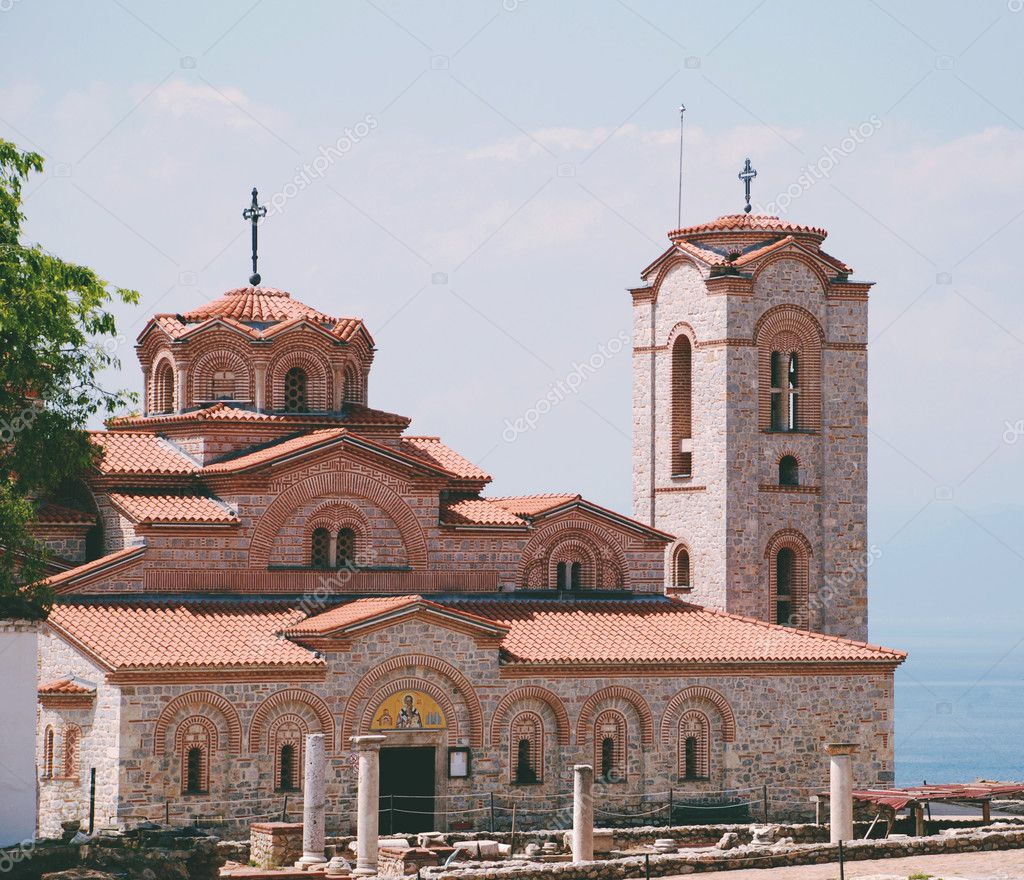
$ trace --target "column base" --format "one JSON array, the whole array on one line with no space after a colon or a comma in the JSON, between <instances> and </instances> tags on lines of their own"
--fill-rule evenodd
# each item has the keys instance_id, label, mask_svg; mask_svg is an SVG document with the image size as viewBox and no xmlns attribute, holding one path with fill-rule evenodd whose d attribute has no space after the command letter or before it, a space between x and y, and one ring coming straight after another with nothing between
<instances>
[{"instance_id":1,"label":"column base","mask_svg":"<svg viewBox=\"0 0 1024 880\"><path fill-rule=\"evenodd\" d=\"M323 855L305 854L293 864L297 868L303 868L307 866L327 863L328 859Z\"/></svg>"},{"instance_id":2,"label":"column base","mask_svg":"<svg viewBox=\"0 0 1024 880\"><path fill-rule=\"evenodd\" d=\"M357 877L367 877L376 876L378 872L377 872L376 868L362 867L357 867L351 871L351 875Z\"/></svg>"}]
</instances>

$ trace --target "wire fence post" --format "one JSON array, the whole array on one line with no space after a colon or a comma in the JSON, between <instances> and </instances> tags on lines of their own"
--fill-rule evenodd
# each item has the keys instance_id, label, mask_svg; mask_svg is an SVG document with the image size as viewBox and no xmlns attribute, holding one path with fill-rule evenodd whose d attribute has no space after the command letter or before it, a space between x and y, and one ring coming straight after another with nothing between
<instances>
[{"instance_id":1,"label":"wire fence post","mask_svg":"<svg viewBox=\"0 0 1024 880\"><path fill-rule=\"evenodd\" d=\"M489 795L490 807L490 832L492 835L495 831L495 811L494 794L492 790Z\"/></svg>"},{"instance_id":2,"label":"wire fence post","mask_svg":"<svg viewBox=\"0 0 1024 880\"><path fill-rule=\"evenodd\" d=\"M394 793L389 794L388 817L388 834L394 834L395 818Z\"/></svg>"},{"instance_id":3,"label":"wire fence post","mask_svg":"<svg viewBox=\"0 0 1024 880\"><path fill-rule=\"evenodd\" d=\"M769 811L768 788L766 783L763 787L763 800L764 822L769 823Z\"/></svg>"},{"instance_id":4,"label":"wire fence post","mask_svg":"<svg viewBox=\"0 0 1024 880\"><path fill-rule=\"evenodd\" d=\"M165 798L165 811L164 809L165 822L164 824L168 826L170 825L170 802L169 798Z\"/></svg>"},{"instance_id":5,"label":"wire fence post","mask_svg":"<svg viewBox=\"0 0 1024 880\"><path fill-rule=\"evenodd\" d=\"M517 806L518 805L513 801L511 820L510 851L509 855L513 856L515 852L515 845Z\"/></svg>"},{"instance_id":6,"label":"wire fence post","mask_svg":"<svg viewBox=\"0 0 1024 880\"><path fill-rule=\"evenodd\" d=\"M651 876L650 871L650 854L645 852L644 854L645 872L645 880L650 880Z\"/></svg>"},{"instance_id":7,"label":"wire fence post","mask_svg":"<svg viewBox=\"0 0 1024 880\"><path fill-rule=\"evenodd\" d=\"M289 796L285 794L281 815L281 822L286 822L287 818L288 800Z\"/></svg>"},{"instance_id":8,"label":"wire fence post","mask_svg":"<svg viewBox=\"0 0 1024 880\"><path fill-rule=\"evenodd\" d=\"M672 826L674 822L674 788L670 787L669 792L669 802L668 825Z\"/></svg>"},{"instance_id":9,"label":"wire fence post","mask_svg":"<svg viewBox=\"0 0 1024 880\"><path fill-rule=\"evenodd\" d=\"M95 816L96 771L95 766L90 769L90 784L89 807L89 821L88 832L91 836L94 830Z\"/></svg>"},{"instance_id":10,"label":"wire fence post","mask_svg":"<svg viewBox=\"0 0 1024 880\"><path fill-rule=\"evenodd\" d=\"M844 851L843 840L838 840L839 864L839 872L840 880L845 880L844 861Z\"/></svg>"}]
</instances>

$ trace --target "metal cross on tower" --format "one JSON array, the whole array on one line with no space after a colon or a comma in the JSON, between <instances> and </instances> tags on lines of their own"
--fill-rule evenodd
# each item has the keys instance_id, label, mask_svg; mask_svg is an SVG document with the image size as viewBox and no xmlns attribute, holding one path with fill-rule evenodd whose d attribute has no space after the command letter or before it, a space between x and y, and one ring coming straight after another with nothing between
<instances>
[{"instance_id":1,"label":"metal cross on tower","mask_svg":"<svg viewBox=\"0 0 1024 880\"><path fill-rule=\"evenodd\" d=\"M257 190L254 186L251 193L252 198L251 206L243 210L243 219L251 221L252 239L252 274L249 280L251 285L256 286L260 284L261 278L257 270L257 245L258 233L257 228L258 220L267 216L267 207L258 205L257 196Z\"/></svg>"},{"instance_id":2,"label":"metal cross on tower","mask_svg":"<svg viewBox=\"0 0 1024 880\"><path fill-rule=\"evenodd\" d=\"M751 160L747 157L743 170L738 174L738 178L744 182L745 190L745 196L746 204L744 210L745 213L751 213L750 193L751 185L751 180L757 176L757 171L751 167Z\"/></svg>"}]
</instances>

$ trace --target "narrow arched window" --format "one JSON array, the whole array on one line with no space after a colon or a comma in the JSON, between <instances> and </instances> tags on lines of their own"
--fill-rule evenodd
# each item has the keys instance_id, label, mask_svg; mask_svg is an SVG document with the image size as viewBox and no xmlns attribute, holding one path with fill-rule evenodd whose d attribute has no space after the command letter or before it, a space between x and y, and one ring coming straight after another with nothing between
<instances>
[{"instance_id":1,"label":"narrow arched window","mask_svg":"<svg viewBox=\"0 0 1024 880\"><path fill-rule=\"evenodd\" d=\"M158 367L153 382L153 403L151 410L155 413L170 413L174 411L175 386L174 368L169 361L163 360Z\"/></svg>"},{"instance_id":2,"label":"narrow arched window","mask_svg":"<svg viewBox=\"0 0 1024 880\"><path fill-rule=\"evenodd\" d=\"M329 567L330 535L326 528L315 528L312 534L311 541L311 552L310 563L313 568L323 569Z\"/></svg>"},{"instance_id":3,"label":"narrow arched window","mask_svg":"<svg viewBox=\"0 0 1024 880\"><path fill-rule=\"evenodd\" d=\"M203 772L204 756L203 749L197 745L188 749L186 759L186 777L185 792L191 794L204 792L204 776Z\"/></svg>"},{"instance_id":4,"label":"narrow arched window","mask_svg":"<svg viewBox=\"0 0 1024 880\"><path fill-rule=\"evenodd\" d=\"M605 782L622 782L626 780L626 749L627 745L625 717L619 712L614 710L606 710L599 715L595 722L595 768L599 769L601 780Z\"/></svg>"},{"instance_id":5,"label":"narrow arched window","mask_svg":"<svg viewBox=\"0 0 1024 880\"><path fill-rule=\"evenodd\" d=\"M710 774L710 723L706 715L698 710L689 710L682 715L679 724L679 778L690 780L708 778Z\"/></svg>"},{"instance_id":6,"label":"narrow arched window","mask_svg":"<svg viewBox=\"0 0 1024 880\"><path fill-rule=\"evenodd\" d=\"M45 729L44 740L43 769L43 777L52 779L54 771L54 743L55 737L53 728L49 726Z\"/></svg>"},{"instance_id":7,"label":"narrow arched window","mask_svg":"<svg viewBox=\"0 0 1024 880\"><path fill-rule=\"evenodd\" d=\"M684 773L686 779L693 779L697 778L697 755L698 745L696 737L686 737L684 749L685 749L684 761L685 763Z\"/></svg>"},{"instance_id":8,"label":"narrow arched window","mask_svg":"<svg viewBox=\"0 0 1024 880\"><path fill-rule=\"evenodd\" d=\"M539 715L531 711L524 711L515 716L510 725L510 756L512 760L512 781L521 784L531 784L543 781L543 723Z\"/></svg>"},{"instance_id":9,"label":"narrow arched window","mask_svg":"<svg viewBox=\"0 0 1024 880\"><path fill-rule=\"evenodd\" d=\"M603 737L601 745L601 779L605 781L612 781L614 776L615 768L615 741L613 737Z\"/></svg>"},{"instance_id":10,"label":"narrow arched window","mask_svg":"<svg viewBox=\"0 0 1024 880\"><path fill-rule=\"evenodd\" d=\"M236 396L235 383L235 373L230 370L218 370L213 373L211 380L211 398L214 400L234 400Z\"/></svg>"},{"instance_id":11,"label":"narrow arched window","mask_svg":"<svg viewBox=\"0 0 1024 880\"><path fill-rule=\"evenodd\" d=\"M281 746L278 760L279 775L278 784L279 790L286 791L297 790L297 767L295 746L289 743Z\"/></svg>"},{"instance_id":12,"label":"narrow arched window","mask_svg":"<svg viewBox=\"0 0 1024 880\"><path fill-rule=\"evenodd\" d=\"M582 589L582 563L578 561L569 562L569 589L573 591L578 591Z\"/></svg>"},{"instance_id":13,"label":"narrow arched window","mask_svg":"<svg viewBox=\"0 0 1024 880\"><path fill-rule=\"evenodd\" d=\"M288 412L307 412L307 375L300 367L295 367L288 370L284 378L284 409Z\"/></svg>"},{"instance_id":14,"label":"narrow arched window","mask_svg":"<svg viewBox=\"0 0 1024 880\"><path fill-rule=\"evenodd\" d=\"M787 426L789 431L797 431L799 426L798 409L799 390L798 355L794 352L789 355L787 374L788 398L788 417Z\"/></svg>"},{"instance_id":15,"label":"narrow arched window","mask_svg":"<svg viewBox=\"0 0 1024 880\"><path fill-rule=\"evenodd\" d=\"M336 567L341 568L354 569L356 564L356 535L353 529L349 528L342 528L337 532L336 551Z\"/></svg>"},{"instance_id":16,"label":"narrow arched window","mask_svg":"<svg viewBox=\"0 0 1024 880\"><path fill-rule=\"evenodd\" d=\"M672 476L689 478L692 474L692 347L689 339L681 334L674 342L672 358L672 447L671 467Z\"/></svg>"},{"instance_id":17,"label":"narrow arched window","mask_svg":"<svg viewBox=\"0 0 1024 880\"><path fill-rule=\"evenodd\" d=\"M773 351L770 356L770 387L771 429L775 431L786 430L787 422L784 389L784 364L782 352Z\"/></svg>"},{"instance_id":18,"label":"narrow arched window","mask_svg":"<svg viewBox=\"0 0 1024 880\"><path fill-rule=\"evenodd\" d=\"M79 760L81 740L81 730L75 725L71 725L64 730L63 777L70 779L77 779L79 775Z\"/></svg>"},{"instance_id":19,"label":"narrow arched window","mask_svg":"<svg viewBox=\"0 0 1024 880\"><path fill-rule=\"evenodd\" d=\"M673 586L678 589L689 589L691 585L690 558L688 551L685 547L678 547L675 553L673 561Z\"/></svg>"},{"instance_id":20,"label":"narrow arched window","mask_svg":"<svg viewBox=\"0 0 1024 880\"><path fill-rule=\"evenodd\" d=\"M517 745L517 755L515 775L515 781L518 783L533 783L537 781L537 777L536 770L533 768L531 758L531 745L529 739L520 739Z\"/></svg>"},{"instance_id":21,"label":"narrow arched window","mask_svg":"<svg viewBox=\"0 0 1024 880\"><path fill-rule=\"evenodd\" d=\"M776 556L775 623L787 625L792 625L796 558L795 551L788 547L783 547L778 552Z\"/></svg>"},{"instance_id":22,"label":"narrow arched window","mask_svg":"<svg viewBox=\"0 0 1024 880\"><path fill-rule=\"evenodd\" d=\"M799 466L796 458L791 455L786 455L781 458L779 462L779 468L778 481L780 486L799 486Z\"/></svg>"}]
</instances>

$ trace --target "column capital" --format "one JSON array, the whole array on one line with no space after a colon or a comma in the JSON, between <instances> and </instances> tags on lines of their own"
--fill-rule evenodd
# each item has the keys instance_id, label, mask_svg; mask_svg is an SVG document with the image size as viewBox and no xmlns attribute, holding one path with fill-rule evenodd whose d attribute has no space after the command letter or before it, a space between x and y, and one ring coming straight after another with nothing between
<instances>
[{"instance_id":1,"label":"column capital","mask_svg":"<svg viewBox=\"0 0 1024 880\"><path fill-rule=\"evenodd\" d=\"M858 750L859 745L855 743L831 743L826 745L826 751L830 756L847 755L852 755Z\"/></svg>"},{"instance_id":2,"label":"column capital","mask_svg":"<svg viewBox=\"0 0 1024 880\"><path fill-rule=\"evenodd\" d=\"M373 751L378 750L380 746L387 738L385 735L375 734L365 735L352 736L350 739L353 746L359 751Z\"/></svg>"}]
</instances>

